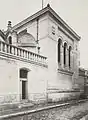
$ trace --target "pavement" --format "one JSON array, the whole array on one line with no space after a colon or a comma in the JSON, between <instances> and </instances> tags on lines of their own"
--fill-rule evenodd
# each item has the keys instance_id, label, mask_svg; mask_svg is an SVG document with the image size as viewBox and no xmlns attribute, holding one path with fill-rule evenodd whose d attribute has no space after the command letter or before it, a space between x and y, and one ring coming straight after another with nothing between
<instances>
[{"instance_id":1,"label":"pavement","mask_svg":"<svg viewBox=\"0 0 88 120\"><path fill-rule=\"evenodd\" d=\"M33 113L37 111L47 111L47 109L50 109L59 108L60 106L61 110L60 108L59 112L57 111L55 112L56 114L57 112L58 114L55 115L60 117L59 120L66 120L64 119L69 120L79 120L88 114L88 99L83 99L85 100L81 100L77 101L79 100L68 101L64 103L62 101L62 103L60 102L56 103L40 104L27 103L23 103L17 104L12 106L15 106L11 108L11 105L10 108L5 110L3 106L2 109L0 112L0 118L7 117L10 115L11 116L17 115L21 114L19 115L26 113L24 114L28 113L27 114L34 112ZM59 114L59 113L60 113L60 116Z\"/></svg>"}]
</instances>

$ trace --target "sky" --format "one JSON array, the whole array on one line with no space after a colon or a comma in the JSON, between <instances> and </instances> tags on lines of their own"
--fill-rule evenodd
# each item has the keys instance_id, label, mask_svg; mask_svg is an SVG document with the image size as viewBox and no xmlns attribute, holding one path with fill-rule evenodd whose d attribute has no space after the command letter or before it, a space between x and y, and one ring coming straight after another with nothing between
<instances>
[{"instance_id":1,"label":"sky","mask_svg":"<svg viewBox=\"0 0 88 120\"><path fill-rule=\"evenodd\" d=\"M50 5L67 24L78 34L81 38L79 45L80 55L80 63L81 67L88 68L88 0L44 0L44 8L49 2L50 4ZM42 0L0 0L0 28L1 30L6 29L8 21L10 20L12 21L12 25L14 25L26 18L33 14L42 8Z\"/></svg>"}]
</instances>

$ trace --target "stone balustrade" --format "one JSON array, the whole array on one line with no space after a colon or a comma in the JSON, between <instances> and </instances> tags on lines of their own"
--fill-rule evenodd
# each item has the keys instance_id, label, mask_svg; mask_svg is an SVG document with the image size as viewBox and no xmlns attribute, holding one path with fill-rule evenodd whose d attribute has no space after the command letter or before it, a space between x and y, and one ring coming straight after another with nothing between
<instances>
[{"instance_id":1,"label":"stone balustrade","mask_svg":"<svg viewBox=\"0 0 88 120\"><path fill-rule=\"evenodd\" d=\"M29 51L19 47L17 47L13 45L11 45L7 43L0 41L0 53L3 53L9 55L15 56L16 58L19 57L23 59L30 60L28 61L34 62L41 65L47 66L46 61L47 58L43 56Z\"/></svg>"}]
</instances>

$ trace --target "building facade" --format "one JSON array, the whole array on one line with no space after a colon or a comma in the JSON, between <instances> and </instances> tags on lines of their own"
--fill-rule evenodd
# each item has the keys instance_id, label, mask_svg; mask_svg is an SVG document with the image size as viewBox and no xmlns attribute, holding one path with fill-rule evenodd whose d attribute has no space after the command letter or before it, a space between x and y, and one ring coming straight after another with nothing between
<instances>
[{"instance_id":1,"label":"building facade","mask_svg":"<svg viewBox=\"0 0 88 120\"><path fill-rule=\"evenodd\" d=\"M80 81L79 76L79 51L78 47L80 39L80 37L64 22L50 6L49 4L45 8L39 11L21 22L16 25L12 27L11 23L9 20L7 30L3 33L4 32L0 31L0 72L1 72L0 76L1 80L0 89L0 94L1 98L0 100L1 104L5 99L6 101L7 102L11 101L30 100L34 101L40 99L44 100L48 99L52 99L52 101L60 100L66 98L74 98L80 95L81 93Z\"/></svg>"}]
</instances>

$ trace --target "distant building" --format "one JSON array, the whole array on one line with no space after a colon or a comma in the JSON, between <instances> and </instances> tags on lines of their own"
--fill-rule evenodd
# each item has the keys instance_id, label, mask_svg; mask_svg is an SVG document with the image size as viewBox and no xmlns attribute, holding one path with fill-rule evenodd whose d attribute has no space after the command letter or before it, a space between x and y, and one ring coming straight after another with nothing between
<instances>
[{"instance_id":1,"label":"distant building","mask_svg":"<svg viewBox=\"0 0 88 120\"><path fill-rule=\"evenodd\" d=\"M65 98L72 98L80 95L81 91L81 86L79 76L79 51L78 46L80 39L80 37L64 22L50 6L49 4L45 8L39 11L21 22L16 25L12 27L10 20L8 23L8 27L7 31L4 32L0 31L0 78L0 101L1 103L5 102L27 100L37 100L41 99L46 100L48 94L48 98L54 100L59 100Z\"/></svg>"}]
</instances>

